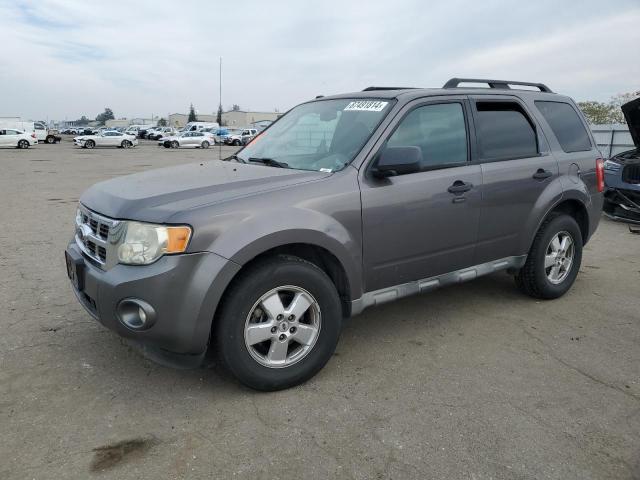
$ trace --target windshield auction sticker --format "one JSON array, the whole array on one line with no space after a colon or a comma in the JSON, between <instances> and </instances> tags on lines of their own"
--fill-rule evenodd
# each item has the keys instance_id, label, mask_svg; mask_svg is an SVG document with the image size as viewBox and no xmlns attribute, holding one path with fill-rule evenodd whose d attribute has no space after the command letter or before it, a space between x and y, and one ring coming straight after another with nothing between
<instances>
[{"instance_id":1,"label":"windshield auction sticker","mask_svg":"<svg viewBox=\"0 0 640 480\"><path fill-rule=\"evenodd\" d=\"M344 109L344 111L362 111L379 112L383 110L387 106L388 102L382 101L377 101L362 100L358 101L353 101L348 104Z\"/></svg>"}]
</instances>

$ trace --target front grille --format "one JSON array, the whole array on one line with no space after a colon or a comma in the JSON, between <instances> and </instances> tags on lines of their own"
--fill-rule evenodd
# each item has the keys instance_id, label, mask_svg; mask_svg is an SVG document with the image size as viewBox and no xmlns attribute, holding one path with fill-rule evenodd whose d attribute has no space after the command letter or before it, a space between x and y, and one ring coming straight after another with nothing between
<instances>
[{"instance_id":1,"label":"front grille","mask_svg":"<svg viewBox=\"0 0 640 480\"><path fill-rule=\"evenodd\" d=\"M628 183L636 184L640 184L640 163L635 165L628 165L624 168L622 176L622 181Z\"/></svg>"},{"instance_id":2,"label":"front grille","mask_svg":"<svg viewBox=\"0 0 640 480\"><path fill-rule=\"evenodd\" d=\"M112 252L115 248L117 227L120 222L100 215L81 205L78 208L78 213L76 217L76 230L75 239L76 243L86 257L95 264L101 268L105 269L115 263Z\"/></svg>"}]
</instances>

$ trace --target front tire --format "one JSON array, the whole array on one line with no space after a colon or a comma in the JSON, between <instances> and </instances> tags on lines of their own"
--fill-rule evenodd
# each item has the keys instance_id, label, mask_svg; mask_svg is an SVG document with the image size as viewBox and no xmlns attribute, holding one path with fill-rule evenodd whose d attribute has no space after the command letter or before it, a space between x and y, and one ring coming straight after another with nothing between
<instances>
[{"instance_id":1,"label":"front tire","mask_svg":"<svg viewBox=\"0 0 640 480\"><path fill-rule=\"evenodd\" d=\"M532 297L542 299L555 299L565 294L573 285L581 265L583 241L581 231L575 219L565 213L551 216L543 222L536 236L524 266L517 274L515 278L516 284L522 292Z\"/></svg>"},{"instance_id":2,"label":"front tire","mask_svg":"<svg viewBox=\"0 0 640 480\"><path fill-rule=\"evenodd\" d=\"M89 149L93 149L95 146L95 142L93 140L89 140L85 142L84 147Z\"/></svg>"},{"instance_id":3,"label":"front tire","mask_svg":"<svg viewBox=\"0 0 640 480\"><path fill-rule=\"evenodd\" d=\"M233 143L234 146L240 146L241 144L242 143L238 140L234 140Z\"/></svg>"},{"instance_id":4,"label":"front tire","mask_svg":"<svg viewBox=\"0 0 640 480\"><path fill-rule=\"evenodd\" d=\"M263 261L240 274L226 294L216 322L214 336L223 365L242 383L257 390L270 391L284 389L300 384L312 377L323 367L333 354L339 337L342 315L340 299L334 285L327 275L316 265L296 257L278 256Z\"/></svg>"},{"instance_id":5,"label":"front tire","mask_svg":"<svg viewBox=\"0 0 640 480\"><path fill-rule=\"evenodd\" d=\"M171 148L179 148L179 146L180 146L178 141L172 141L171 144Z\"/></svg>"}]
</instances>

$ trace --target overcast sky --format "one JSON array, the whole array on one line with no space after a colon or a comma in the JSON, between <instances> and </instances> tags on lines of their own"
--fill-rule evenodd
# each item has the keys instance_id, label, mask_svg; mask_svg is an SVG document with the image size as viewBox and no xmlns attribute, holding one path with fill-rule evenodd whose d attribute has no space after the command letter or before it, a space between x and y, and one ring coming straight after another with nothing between
<instances>
[{"instance_id":1,"label":"overcast sky","mask_svg":"<svg viewBox=\"0 0 640 480\"><path fill-rule=\"evenodd\" d=\"M244 109L283 111L316 95L360 90L369 85L440 87L451 76L466 76L544 82L557 92L568 94L578 100L592 99L604 101L614 94L640 89L640 0L560 1L411 1L338 1L270 0L233 2L186 1L0 0L0 116L21 116L25 119L75 119L84 114L92 119L108 105L118 118L186 112L191 101L200 113L212 113L218 108L218 57L223 56L223 104L226 109L236 102Z\"/></svg>"}]
</instances>

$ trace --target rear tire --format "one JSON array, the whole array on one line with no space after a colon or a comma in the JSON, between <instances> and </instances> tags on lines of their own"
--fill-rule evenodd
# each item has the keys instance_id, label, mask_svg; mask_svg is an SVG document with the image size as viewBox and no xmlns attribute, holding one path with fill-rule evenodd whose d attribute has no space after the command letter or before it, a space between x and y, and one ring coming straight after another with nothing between
<instances>
[{"instance_id":1,"label":"rear tire","mask_svg":"<svg viewBox=\"0 0 640 480\"><path fill-rule=\"evenodd\" d=\"M29 142L26 140L20 140L18 143L17 147L21 149L25 149L29 148Z\"/></svg>"},{"instance_id":2,"label":"rear tire","mask_svg":"<svg viewBox=\"0 0 640 480\"><path fill-rule=\"evenodd\" d=\"M50 144L54 144L55 142L55 138L51 136L48 136L46 139L46 143Z\"/></svg>"},{"instance_id":3,"label":"rear tire","mask_svg":"<svg viewBox=\"0 0 640 480\"><path fill-rule=\"evenodd\" d=\"M201 148L206 149L208 149L210 145L208 141L203 141L201 145Z\"/></svg>"},{"instance_id":4,"label":"rear tire","mask_svg":"<svg viewBox=\"0 0 640 480\"><path fill-rule=\"evenodd\" d=\"M534 298L545 299L555 299L565 294L572 286L580 269L582 254L583 241L581 231L574 218L565 214L556 214L548 217L539 228L524 266L515 277L516 284L522 292ZM565 243L567 248L559 248Z\"/></svg>"},{"instance_id":5,"label":"rear tire","mask_svg":"<svg viewBox=\"0 0 640 480\"><path fill-rule=\"evenodd\" d=\"M131 142L127 140L123 140L121 144L121 147L125 149L131 148L132 144Z\"/></svg>"},{"instance_id":6,"label":"rear tire","mask_svg":"<svg viewBox=\"0 0 640 480\"><path fill-rule=\"evenodd\" d=\"M242 272L229 288L225 296L215 324L214 338L223 364L242 383L257 390L270 391L288 388L302 383L315 375L327 362L334 353L341 327L342 313L340 299L333 283L325 273L315 265L299 258L281 255L263 261ZM258 340L251 344L250 330L257 325L265 325L266 330L261 330L260 335L266 335L265 340ZM296 311L292 298L300 298L299 318L290 318L291 313ZM312 335L304 338L304 343L297 343L297 335ZM283 353L284 357L278 357L277 350Z\"/></svg>"}]
</instances>

